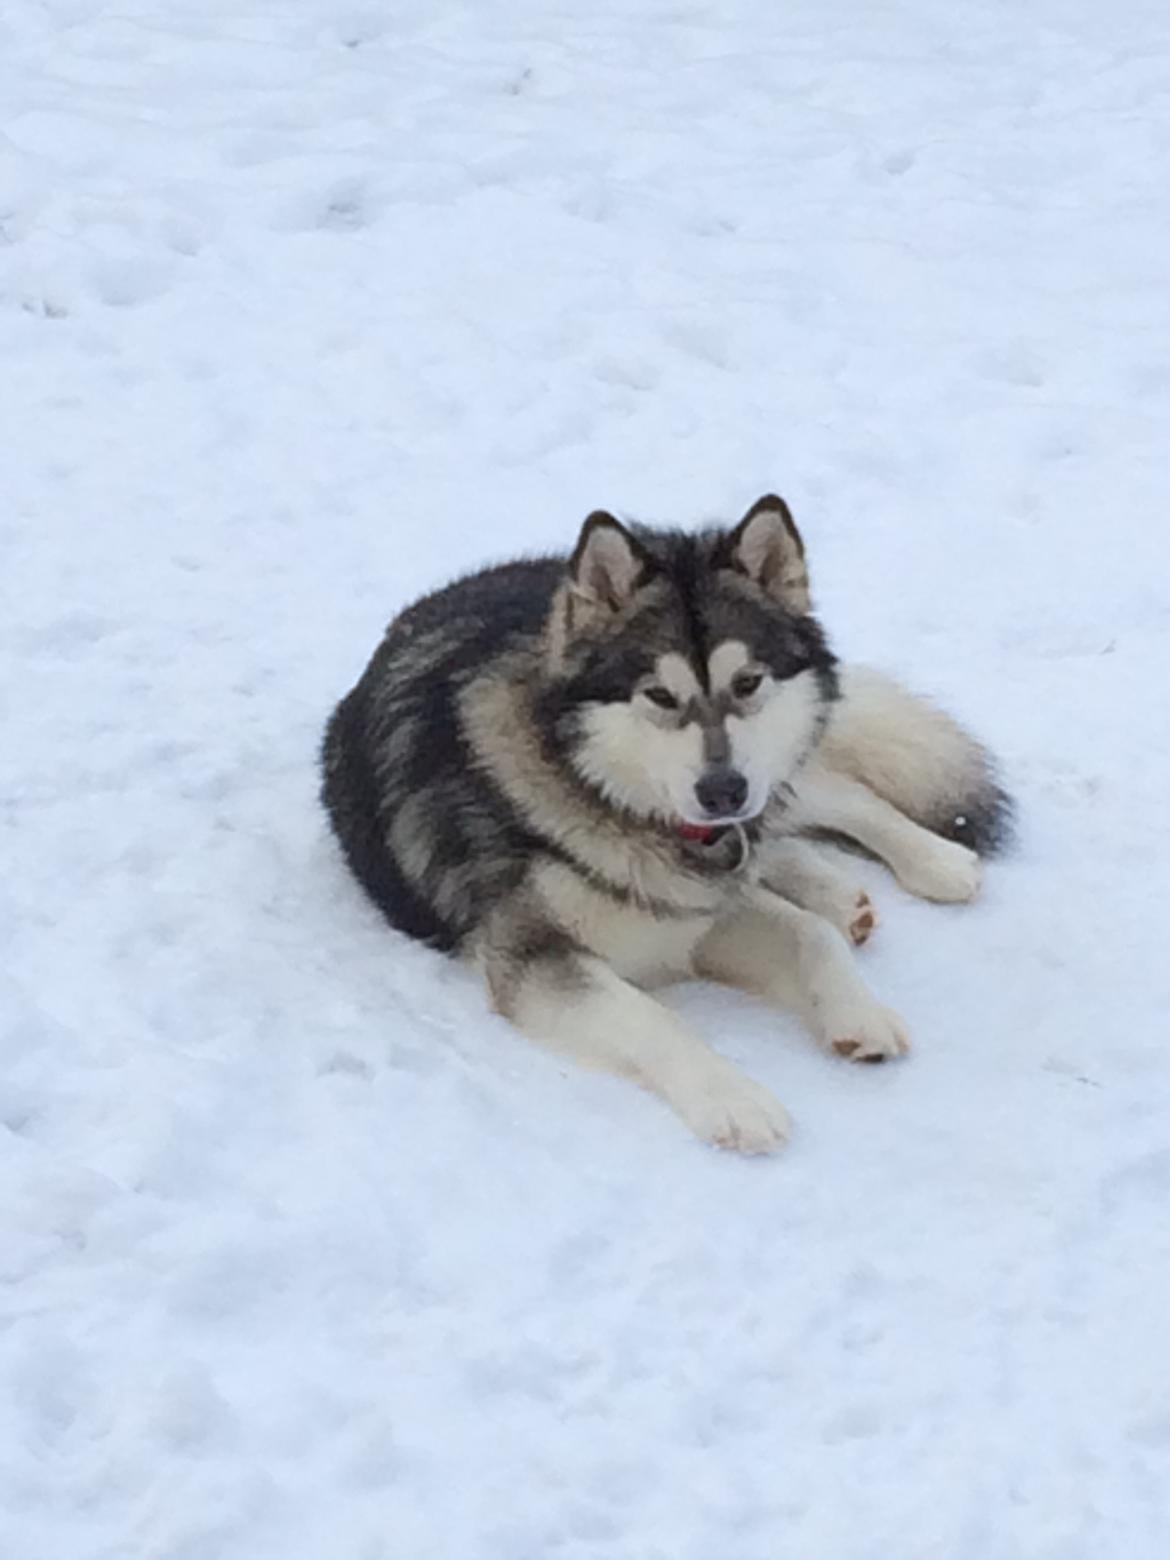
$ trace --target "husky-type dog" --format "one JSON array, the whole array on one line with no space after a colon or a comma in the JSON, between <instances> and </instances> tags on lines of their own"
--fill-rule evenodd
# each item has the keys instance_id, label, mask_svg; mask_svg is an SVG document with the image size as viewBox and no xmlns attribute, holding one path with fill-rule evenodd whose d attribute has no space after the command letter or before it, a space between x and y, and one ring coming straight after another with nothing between
<instances>
[{"instance_id":1,"label":"husky-type dog","mask_svg":"<svg viewBox=\"0 0 1170 1560\"><path fill-rule=\"evenodd\" d=\"M687 534L625 525L603 511L587 518L572 555L511 562L467 576L413 604L392 623L363 676L334 713L325 736L323 799L352 870L394 927L479 967L494 1007L532 1038L577 1061L631 1078L661 1095L703 1140L751 1153L774 1151L788 1135L787 1114L771 1093L714 1052L646 991L667 982L698 977L731 984L797 1013L826 1049L856 1061L881 1061L908 1049L903 1022L873 998L856 972L845 938L863 942L875 923L871 904L816 838L842 835L885 862L907 890L935 901L967 901L979 886L980 860L1005 838L1010 808L987 753L950 718L871 670L838 666L811 608L804 547L786 503L767 495L736 526Z\"/></svg>"}]
</instances>

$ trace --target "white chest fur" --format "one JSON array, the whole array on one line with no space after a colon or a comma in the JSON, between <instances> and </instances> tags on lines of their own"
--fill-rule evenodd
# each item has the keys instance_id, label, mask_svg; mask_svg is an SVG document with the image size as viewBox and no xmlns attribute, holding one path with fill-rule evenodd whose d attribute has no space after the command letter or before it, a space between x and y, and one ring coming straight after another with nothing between
<instances>
[{"instance_id":1,"label":"white chest fur","mask_svg":"<svg viewBox=\"0 0 1170 1560\"><path fill-rule=\"evenodd\" d=\"M595 888L568 867L551 862L539 872L537 883L539 894L556 921L584 946L606 962L616 973L642 987L654 987L692 974L694 948L715 921L719 906L693 914L671 915L656 914L631 902L622 903L601 889Z\"/></svg>"}]
</instances>

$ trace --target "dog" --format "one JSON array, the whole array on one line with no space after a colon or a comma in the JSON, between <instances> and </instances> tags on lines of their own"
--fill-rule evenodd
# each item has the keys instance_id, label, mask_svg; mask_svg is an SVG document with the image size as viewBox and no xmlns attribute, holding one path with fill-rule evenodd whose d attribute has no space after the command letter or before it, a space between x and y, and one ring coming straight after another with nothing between
<instances>
[{"instance_id":1,"label":"dog","mask_svg":"<svg viewBox=\"0 0 1170 1560\"><path fill-rule=\"evenodd\" d=\"M950 717L874 671L838 664L811 606L804 542L783 499L764 495L737 525L688 533L627 524L600 510L586 519L571 555L524 559L475 572L416 602L393 621L360 680L332 714L322 748L322 800L352 871L395 929L465 960L482 974L492 1007L534 1040L577 1062L629 1078L660 1095L703 1141L751 1154L775 1151L789 1135L788 1115L770 1092L717 1054L649 993L665 983L696 977L729 984L797 1013L827 1051L862 1063L900 1056L909 1046L903 1021L866 990L848 949L873 931L873 908L823 842L843 839L884 861L908 891L939 902L970 900L980 884L980 859L1007 841L1012 810L988 752Z\"/></svg>"}]
</instances>

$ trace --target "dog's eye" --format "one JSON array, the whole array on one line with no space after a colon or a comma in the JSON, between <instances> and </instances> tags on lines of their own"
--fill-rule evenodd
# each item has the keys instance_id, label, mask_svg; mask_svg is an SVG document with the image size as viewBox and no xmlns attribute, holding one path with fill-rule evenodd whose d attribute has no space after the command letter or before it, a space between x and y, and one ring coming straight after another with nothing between
<instances>
[{"instance_id":1,"label":"dog's eye","mask_svg":"<svg viewBox=\"0 0 1170 1560\"><path fill-rule=\"evenodd\" d=\"M653 686L643 690L646 698L661 709L668 711L677 710L679 706L676 697L665 688L660 686Z\"/></svg>"},{"instance_id":2,"label":"dog's eye","mask_svg":"<svg viewBox=\"0 0 1170 1560\"><path fill-rule=\"evenodd\" d=\"M737 699L744 700L751 698L761 687L763 680L763 674L759 672L746 672L734 677L731 686L733 694Z\"/></svg>"}]
</instances>

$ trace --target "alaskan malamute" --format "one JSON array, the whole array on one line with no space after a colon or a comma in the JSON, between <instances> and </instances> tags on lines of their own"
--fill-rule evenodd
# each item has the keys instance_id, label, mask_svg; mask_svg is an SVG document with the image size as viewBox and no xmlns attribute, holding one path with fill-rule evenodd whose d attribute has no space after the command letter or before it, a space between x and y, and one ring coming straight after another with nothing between
<instances>
[{"instance_id":1,"label":"alaskan malamute","mask_svg":"<svg viewBox=\"0 0 1170 1560\"><path fill-rule=\"evenodd\" d=\"M811 610L804 547L786 503L767 495L736 526L687 534L625 525L602 511L587 518L572 555L510 562L460 579L409 607L392 623L363 676L332 716L323 745L323 800L353 871L394 927L477 966L495 1008L535 1040L588 1065L624 1075L659 1093L703 1140L751 1153L774 1151L788 1135L787 1114L771 1093L714 1052L646 991L694 976L730 984L797 1013L826 1049L854 1061L882 1061L908 1049L903 1022L873 998L857 973L845 939L863 942L875 923L872 907L821 840L842 836L885 861L908 891L938 901L969 900L979 887L980 859L1005 839L1011 809L986 752L949 717L873 671L838 665Z\"/></svg>"}]
</instances>

